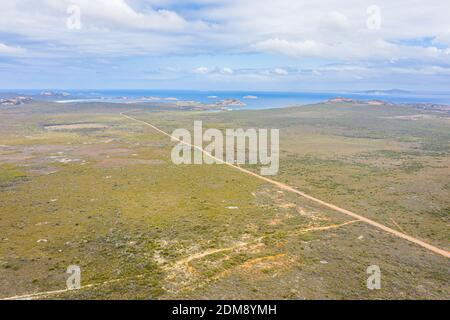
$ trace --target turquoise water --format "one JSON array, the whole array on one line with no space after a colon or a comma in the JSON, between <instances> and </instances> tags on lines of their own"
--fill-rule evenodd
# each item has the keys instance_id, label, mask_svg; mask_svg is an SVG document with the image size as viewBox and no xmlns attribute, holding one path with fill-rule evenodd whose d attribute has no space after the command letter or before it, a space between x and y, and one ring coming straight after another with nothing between
<instances>
[{"instance_id":1,"label":"turquoise water","mask_svg":"<svg viewBox=\"0 0 450 320\"><path fill-rule=\"evenodd\" d=\"M56 92L64 92L70 94L69 96L57 96L45 97L38 94L43 90L18 90L13 92L30 95L34 95L36 99L43 99L64 102L76 101L81 102L101 101L106 102L129 103L148 101L160 102L189 101L195 101L205 103L213 103L220 100L227 99L238 99L246 104L245 109L254 109L277 108L314 103L322 101L339 96L355 99L366 100L376 99L396 103L425 103L450 104L450 93L413 93L391 94L369 94L354 92L269 92L247 91L205 91L183 90L53 90ZM237 107L231 106L232 109L240 109L243 107Z\"/></svg>"}]
</instances>

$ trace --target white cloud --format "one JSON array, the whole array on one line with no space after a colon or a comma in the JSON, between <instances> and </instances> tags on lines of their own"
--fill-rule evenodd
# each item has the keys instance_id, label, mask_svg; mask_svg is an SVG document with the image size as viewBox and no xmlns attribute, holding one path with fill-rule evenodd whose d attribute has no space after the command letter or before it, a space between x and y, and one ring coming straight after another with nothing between
<instances>
[{"instance_id":1,"label":"white cloud","mask_svg":"<svg viewBox=\"0 0 450 320\"><path fill-rule=\"evenodd\" d=\"M202 74L206 74L209 73L209 69L206 67L199 67L194 69L194 73Z\"/></svg>"},{"instance_id":2,"label":"white cloud","mask_svg":"<svg viewBox=\"0 0 450 320\"><path fill-rule=\"evenodd\" d=\"M19 47L15 47L9 46L3 43L0 43L0 55L4 55L13 56L22 54L26 51L24 49Z\"/></svg>"},{"instance_id":3,"label":"white cloud","mask_svg":"<svg viewBox=\"0 0 450 320\"><path fill-rule=\"evenodd\" d=\"M48 54L73 56L75 52L94 55L133 55L192 54L218 52L225 53L240 53L254 50L302 58L306 57L368 59L375 57L409 56L409 48L391 44L398 40L425 37L433 37L443 45L450 46L450 29L447 13L450 9L450 2L438 0L417 0L412 7L408 0L389 1L378 0L376 5L381 8L382 30L368 30L366 24L367 17L366 8L373 3L368 0L344 0L337 2L333 0L280 0L275 3L270 0L192 0L181 7L179 1L169 0L43 0L38 2L30 0L9 0L0 2L1 15L0 32L12 33L29 40L45 42L56 48L50 54L44 45L28 51L34 55L40 49ZM66 29L67 5L78 5L81 11L82 29L77 31ZM446 52L423 50L415 50L414 55L438 58L447 57ZM379 46L383 43L390 44L391 48Z\"/></svg>"},{"instance_id":4,"label":"white cloud","mask_svg":"<svg viewBox=\"0 0 450 320\"><path fill-rule=\"evenodd\" d=\"M294 58L319 58L331 60L335 59L342 60L385 60L396 61L400 59L413 59L426 60L435 59L445 61L446 57L446 49L440 49L432 46L426 47L412 46L392 43L380 38L373 38L356 39L353 41L344 41L325 43L318 42L313 40L297 41L291 41L275 38L261 41L251 46L258 51L283 55Z\"/></svg>"},{"instance_id":5,"label":"white cloud","mask_svg":"<svg viewBox=\"0 0 450 320\"><path fill-rule=\"evenodd\" d=\"M143 4L140 10L133 8L126 0L45 0L41 1L21 0L9 0L0 2L0 11L2 15L0 22L0 33L15 34L17 38L28 40L35 47L28 52L32 55L60 56L69 57L79 55L112 55L116 56L145 55L158 55L168 53L177 53L192 44L195 35L207 29L208 25L200 19L188 20L172 10L162 9L153 9L141 1L135 1ZM67 21L70 15L67 11L68 6L78 6L80 10L81 28L74 30L67 28Z\"/></svg>"},{"instance_id":6,"label":"white cloud","mask_svg":"<svg viewBox=\"0 0 450 320\"><path fill-rule=\"evenodd\" d=\"M274 38L275 39L270 39L259 42L254 45L255 48L266 52L282 54L293 57L321 56L327 51L327 47L322 44L312 40L299 41L295 42Z\"/></svg>"},{"instance_id":7,"label":"white cloud","mask_svg":"<svg viewBox=\"0 0 450 320\"><path fill-rule=\"evenodd\" d=\"M223 74L225 74L230 75L234 73L233 69L232 69L228 67L223 67L225 68L222 68L220 72Z\"/></svg>"},{"instance_id":8,"label":"white cloud","mask_svg":"<svg viewBox=\"0 0 450 320\"><path fill-rule=\"evenodd\" d=\"M276 68L273 70L275 74L280 75L287 75L290 73L286 70L281 68Z\"/></svg>"},{"instance_id":9,"label":"white cloud","mask_svg":"<svg viewBox=\"0 0 450 320\"><path fill-rule=\"evenodd\" d=\"M352 77L381 77L382 73L422 75L447 75L450 64L450 26L448 18L450 2L439 0L415 0L412 6L410 0L377 0L375 4L381 8L381 30L368 30L366 22L368 17L366 9L373 4L373 0L278 0L192 0L181 3L177 0L0 0L0 55L20 56L30 67L26 70L51 70L45 64L50 62L70 68L71 61L79 61L72 66L86 69L86 58L113 60L125 69L133 58L156 57L157 69L166 75L209 80L218 79L235 83L239 79L250 81L286 81L303 77L325 78L329 75L348 73ZM82 27L79 31L66 29L67 9L68 4L80 6ZM173 70L163 68L168 65L175 66ZM199 77L193 74L204 74L209 76ZM325 77L313 77L320 73ZM296 72L300 67L304 71Z\"/></svg>"},{"instance_id":10,"label":"white cloud","mask_svg":"<svg viewBox=\"0 0 450 320\"><path fill-rule=\"evenodd\" d=\"M47 1L49 7L53 9L57 12L63 12L69 4L79 6L82 19L87 28L98 26L102 26L119 28L123 27L128 28L155 30L180 30L187 27L192 27L185 19L173 11L162 9L155 10L147 8L144 12L137 12L124 0L72 0L68 1L64 0L52 1Z\"/></svg>"}]
</instances>

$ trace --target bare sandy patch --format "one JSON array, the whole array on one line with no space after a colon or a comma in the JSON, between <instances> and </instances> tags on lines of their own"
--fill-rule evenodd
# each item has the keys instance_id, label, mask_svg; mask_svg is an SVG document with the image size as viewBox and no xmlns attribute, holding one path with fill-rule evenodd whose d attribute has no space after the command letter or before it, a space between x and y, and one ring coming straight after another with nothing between
<instances>
[{"instance_id":1,"label":"bare sandy patch","mask_svg":"<svg viewBox=\"0 0 450 320\"><path fill-rule=\"evenodd\" d=\"M164 163L165 162L161 160L157 160L151 159L153 160L135 159L114 158L110 158L108 159L104 159L99 162L99 166L104 167L119 167L133 165L159 165Z\"/></svg>"},{"instance_id":2,"label":"bare sandy patch","mask_svg":"<svg viewBox=\"0 0 450 320\"><path fill-rule=\"evenodd\" d=\"M13 163L28 162L30 161L39 163L47 161L40 158L44 155L55 154L62 154L69 149L63 147L59 145L27 145L25 146L11 146L0 148L0 163Z\"/></svg>"},{"instance_id":3,"label":"bare sandy patch","mask_svg":"<svg viewBox=\"0 0 450 320\"><path fill-rule=\"evenodd\" d=\"M399 116L389 117L389 119L396 119L405 120L416 121L422 119L432 119L436 118L435 116L427 114L414 114L416 115L411 115Z\"/></svg>"},{"instance_id":4,"label":"bare sandy patch","mask_svg":"<svg viewBox=\"0 0 450 320\"><path fill-rule=\"evenodd\" d=\"M26 171L32 176L37 176L48 175L53 174L58 172L59 170L53 167L44 167L40 168L32 168Z\"/></svg>"},{"instance_id":5,"label":"bare sandy patch","mask_svg":"<svg viewBox=\"0 0 450 320\"><path fill-rule=\"evenodd\" d=\"M273 226L276 225L280 224L282 221L282 219L276 218L272 219L269 220L269 225Z\"/></svg>"},{"instance_id":6,"label":"bare sandy patch","mask_svg":"<svg viewBox=\"0 0 450 320\"><path fill-rule=\"evenodd\" d=\"M93 144L91 145L84 145L74 150L72 154L76 156L85 156L95 158L103 158L107 156L121 156L130 154L133 151L127 148L118 147L102 144Z\"/></svg>"},{"instance_id":7,"label":"bare sandy patch","mask_svg":"<svg viewBox=\"0 0 450 320\"><path fill-rule=\"evenodd\" d=\"M282 204L281 204L278 206L284 209L288 209L297 207L296 206L296 204L292 203L284 203Z\"/></svg>"},{"instance_id":8,"label":"bare sandy patch","mask_svg":"<svg viewBox=\"0 0 450 320\"><path fill-rule=\"evenodd\" d=\"M283 253L280 254L262 257L257 258L249 260L242 264L241 264L240 268L241 268L248 271L260 270L264 268L273 267L280 267L284 264L283 261L286 255L287 254Z\"/></svg>"},{"instance_id":9,"label":"bare sandy patch","mask_svg":"<svg viewBox=\"0 0 450 320\"><path fill-rule=\"evenodd\" d=\"M33 156L25 154L25 153L18 152L16 153L8 153L0 154L0 163L13 163L22 162L33 158Z\"/></svg>"},{"instance_id":10,"label":"bare sandy patch","mask_svg":"<svg viewBox=\"0 0 450 320\"><path fill-rule=\"evenodd\" d=\"M98 130L108 128L109 126L104 124L98 123L75 123L73 124L68 124L48 125L44 126L45 129L51 131L66 131L77 130L90 129L94 129Z\"/></svg>"}]
</instances>

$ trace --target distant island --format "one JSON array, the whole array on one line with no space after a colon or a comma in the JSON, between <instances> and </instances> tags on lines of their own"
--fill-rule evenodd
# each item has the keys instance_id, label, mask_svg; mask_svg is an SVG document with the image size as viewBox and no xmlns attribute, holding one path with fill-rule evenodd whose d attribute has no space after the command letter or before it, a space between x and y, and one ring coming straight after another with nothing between
<instances>
[{"instance_id":1,"label":"distant island","mask_svg":"<svg viewBox=\"0 0 450 320\"><path fill-rule=\"evenodd\" d=\"M213 103L212 104L199 102L197 101L177 101L175 105L178 107L185 109L198 110L228 110L228 107L245 107L246 105L245 103L237 99L232 99L228 99L220 100Z\"/></svg>"},{"instance_id":2,"label":"distant island","mask_svg":"<svg viewBox=\"0 0 450 320\"><path fill-rule=\"evenodd\" d=\"M33 99L29 97L21 96L17 96L13 97L4 99L2 97L0 100L0 106L13 106L20 105L33 101Z\"/></svg>"}]
</instances>

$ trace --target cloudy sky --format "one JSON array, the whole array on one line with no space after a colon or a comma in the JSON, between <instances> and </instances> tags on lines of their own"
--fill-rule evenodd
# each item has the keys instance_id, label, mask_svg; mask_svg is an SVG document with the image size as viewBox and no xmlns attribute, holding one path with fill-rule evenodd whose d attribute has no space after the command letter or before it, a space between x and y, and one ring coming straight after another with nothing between
<instances>
[{"instance_id":1,"label":"cloudy sky","mask_svg":"<svg viewBox=\"0 0 450 320\"><path fill-rule=\"evenodd\" d=\"M62 89L131 88L227 90L280 90L289 91L322 90L387 89L394 88L429 91L448 91L450 84L450 1L436 0L241 0L0 0L0 88L58 88Z\"/></svg>"}]
</instances>

